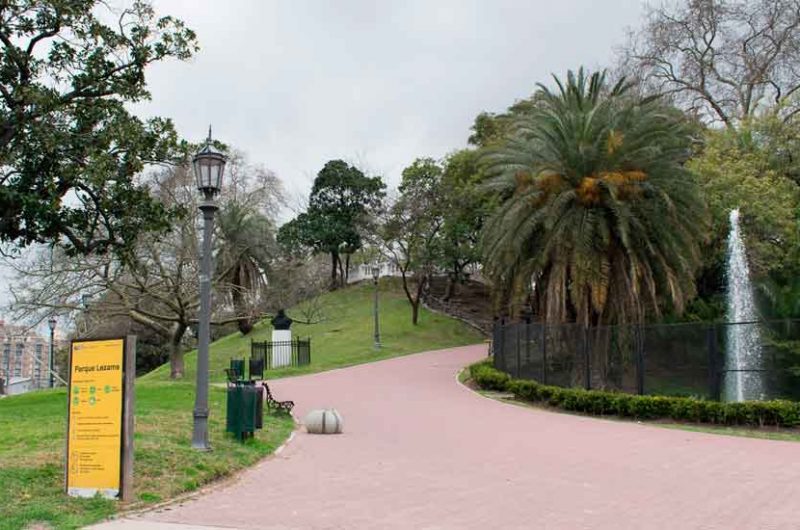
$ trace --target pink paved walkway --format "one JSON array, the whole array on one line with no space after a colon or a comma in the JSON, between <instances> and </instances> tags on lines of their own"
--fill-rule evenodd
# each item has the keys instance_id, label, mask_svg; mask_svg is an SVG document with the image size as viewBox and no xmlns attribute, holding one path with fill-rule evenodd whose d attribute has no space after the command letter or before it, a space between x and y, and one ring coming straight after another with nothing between
<instances>
[{"instance_id":1,"label":"pink paved walkway","mask_svg":"<svg viewBox=\"0 0 800 530\"><path fill-rule=\"evenodd\" d=\"M106 527L155 528L157 522L257 529L483 529L506 528L579 529L800 529L800 444L703 434L526 409L486 399L455 383L457 370L486 354L483 345L410 356L362 366L271 383L278 397L295 400L299 417L314 407L336 407L345 419L346 434L338 436L313 436L300 432L283 453L246 472L236 483L178 506ZM187 528L165 524L158 528Z\"/></svg>"}]
</instances>

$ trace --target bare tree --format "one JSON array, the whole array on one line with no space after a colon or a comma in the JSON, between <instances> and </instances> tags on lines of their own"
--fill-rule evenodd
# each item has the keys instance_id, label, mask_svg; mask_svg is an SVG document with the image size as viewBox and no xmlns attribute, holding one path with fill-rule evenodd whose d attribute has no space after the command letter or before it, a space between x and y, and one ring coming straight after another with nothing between
<instances>
[{"instance_id":1,"label":"bare tree","mask_svg":"<svg viewBox=\"0 0 800 530\"><path fill-rule=\"evenodd\" d=\"M73 314L84 311L89 313L88 319L101 318L105 320L124 317L144 326L161 336L169 349L171 378L182 378L184 371L184 340L187 330L196 323L199 303L196 235L183 226L162 237L145 236L138 241L135 249L123 261L112 253L71 257L56 249L47 249L25 263L13 262L18 275L12 291L14 312L19 319L42 320L49 314ZM212 323L219 325L237 321L239 318L218 294ZM225 292L227 286L219 281L228 271L220 270L215 273L216 293ZM87 308L83 302L83 295L91 296L93 301Z\"/></svg>"},{"instance_id":2,"label":"bare tree","mask_svg":"<svg viewBox=\"0 0 800 530\"><path fill-rule=\"evenodd\" d=\"M292 317L295 321L307 324L312 324L322 322L328 318L328 314L325 294L328 292L329 282L327 275L327 262L326 257L321 255L311 256L297 256L287 255L272 266L270 281L265 298L266 303L263 309L268 313L273 313L280 309L293 308Z\"/></svg>"},{"instance_id":3,"label":"bare tree","mask_svg":"<svg viewBox=\"0 0 800 530\"><path fill-rule=\"evenodd\" d=\"M163 338L169 350L171 378L183 377L186 330L196 323L199 306L199 277L197 210L198 195L194 189L193 178L187 168L179 167L159 175L156 194L162 203L182 206L185 212L174 221L171 231L165 234L144 233L139 235L132 249L124 254L108 252L84 256L69 256L56 248L44 249L27 261L11 260L7 261L17 272L17 278L12 289L14 314L20 319L40 321L53 314L74 314L79 311L88 312L88 320L126 318L151 330ZM249 289L260 289L267 281L242 283L241 278L231 272L240 267L245 255L252 255L253 249L240 238L234 246L217 237L217 263L212 280L214 287L212 325L221 325L264 315L254 313L262 302ZM272 197L281 190L264 191L265 182L275 186L273 180L255 179L262 184L246 187L242 184L242 178L231 182L220 201L224 206L231 203L240 204L259 196ZM84 299L88 295L93 301L87 308ZM264 275L263 270L257 268L255 275ZM262 237L273 236L270 231ZM253 301L244 305L241 300Z\"/></svg>"},{"instance_id":4,"label":"bare tree","mask_svg":"<svg viewBox=\"0 0 800 530\"><path fill-rule=\"evenodd\" d=\"M760 0L738 1L712 0L683 0L648 8L644 27L630 35L627 45L621 51L621 70L631 78L640 80L647 90L672 96L675 102L705 121L720 122L729 127L735 126L739 120L755 115L767 108L776 108L784 120L789 120L800 111L800 0Z\"/></svg>"}]
</instances>

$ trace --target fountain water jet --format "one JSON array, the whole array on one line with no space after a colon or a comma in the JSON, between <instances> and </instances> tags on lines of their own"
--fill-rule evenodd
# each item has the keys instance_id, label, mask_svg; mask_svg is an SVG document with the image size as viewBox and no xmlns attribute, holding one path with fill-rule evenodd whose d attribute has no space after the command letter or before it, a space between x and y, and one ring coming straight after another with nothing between
<instances>
[{"instance_id":1,"label":"fountain water jet","mask_svg":"<svg viewBox=\"0 0 800 530\"><path fill-rule=\"evenodd\" d=\"M724 388L723 397L725 401L741 401L759 399L763 397L763 387L761 373L757 371L745 371L761 369L761 339L758 324L736 324L742 322L753 322L757 320L757 315L752 285L750 281L747 259L739 222L739 208L730 211L730 232L728 242L726 271L727 275L727 319L730 324L726 327L726 350Z\"/></svg>"}]
</instances>

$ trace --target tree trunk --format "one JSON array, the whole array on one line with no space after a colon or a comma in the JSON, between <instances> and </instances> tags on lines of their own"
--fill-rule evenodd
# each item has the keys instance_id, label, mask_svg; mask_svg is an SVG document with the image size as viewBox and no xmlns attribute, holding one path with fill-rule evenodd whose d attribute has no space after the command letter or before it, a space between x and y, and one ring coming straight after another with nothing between
<instances>
[{"instance_id":1,"label":"tree trunk","mask_svg":"<svg viewBox=\"0 0 800 530\"><path fill-rule=\"evenodd\" d=\"M346 256L345 268L344 285L346 286L349 282L349 277L350 259L351 255L349 252Z\"/></svg>"},{"instance_id":2,"label":"tree trunk","mask_svg":"<svg viewBox=\"0 0 800 530\"><path fill-rule=\"evenodd\" d=\"M415 301L412 295L408 286L408 281L405 269L400 269L401 274L401 278L402 286L408 300L412 307L412 322L416 325L416 317L417 319Z\"/></svg>"},{"instance_id":3,"label":"tree trunk","mask_svg":"<svg viewBox=\"0 0 800 530\"><path fill-rule=\"evenodd\" d=\"M444 301L448 301L452 298L455 293L456 281L457 273L452 272L448 274L446 290L443 299Z\"/></svg>"},{"instance_id":4,"label":"tree trunk","mask_svg":"<svg viewBox=\"0 0 800 530\"><path fill-rule=\"evenodd\" d=\"M184 375L184 351L181 342L187 328L187 324L179 323L174 326L169 342L170 374L170 379L182 379Z\"/></svg>"},{"instance_id":5,"label":"tree trunk","mask_svg":"<svg viewBox=\"0 0 800 530\"><path fill-rule=\"evenodd\" d=\"M339 270L338 287L344 287L344 273L341 255L337 255L338 267Z\"/></svg>"},{"instance_id":6,"label":"tree trunk","mask_svg":"<svg viewBox=\"0 0 800 530\"><path fill-rule=\"evenodd\" d=\"M337 267L338 255L336 251L331 251L331 277L330 290L332 291L337 288Z\"/></svg>"},{"instance_id":7,"label":"tree trunk","mask_svg":"<svg viewBox=\"0 0 800 530\"><path fill-rule=\"evenodd\" d=\"M419 309L420 303L427 285L428 277L427 273L417 278L417 287L415 299L412 303L412 325L418 325Z\"/></svg>"},{"instance_id":8,"label":"tree trunk","mask_svg":"<svg viewBox=\"0 0 800 530\"><path fill-rule=\"evenodd\" d=\"M240 317L237 321L237 326L239 330L243 335L247 335L254 327L254 320L252 316L246 300L243 294L246 290L244 283L244 273L238 266L232 281L232 300L235 314Z\"/></svg>"},{"instance_id":9,"label":"tree trunk","mask_svg":"<svg viewBox=\"0 0 800 530\"><path fill-rule=\"evenodd\" d=\"M419 300L415 300L417 301L411 303L412 307L412 324L416 326L418 324L419 310Z\"/></svg>"},{"instance_id":10,"label":"tree trunk","mask_svg":"<svg viewBox=\"0 0 800 530\"><path fill-rule=\"evenodd\" d=\"M174 344L170 342L169 346L170 372L170 378L175 380L182 379L184 374L184 353L182 347L179 345Z\"/></svg>"}]
</instances>

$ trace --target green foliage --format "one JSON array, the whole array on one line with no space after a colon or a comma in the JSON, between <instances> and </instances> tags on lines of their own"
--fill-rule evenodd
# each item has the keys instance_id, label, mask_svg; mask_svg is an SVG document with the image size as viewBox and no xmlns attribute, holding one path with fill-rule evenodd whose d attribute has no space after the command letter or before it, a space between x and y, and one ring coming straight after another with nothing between
<instances>
[{"instance_id":1,"label":"green foliage","mask_svg":"<svg viewBox=\"0 0 800 530\"><path fill-rule=\"evenodd\" d=\"M64 243L69 251L84 253L128 246L141 231L167 228L167 212L136 179L147 163L177 160L185 155L186 145L179 142L171 121L157 118L144 122L127 111L129 105L148 98L144 72L149 64L171 58L188 59L196 49L195 34L173 17L157 18L148 2L138 1L109 24L104 23L105 2L65 0L13 0L0 7L0 32L4 45L0 54L0 179L0 241L22 246L37 242Z\"/></svg>"},{"instance_id":2,"label":"green foliage","mask_svg":"<svg viewBox=\"0 0 800 530\"><path fill-rule=\"evenodd\" d=\"M800 152L790 139L799 126L795 124L776 125L774 117L744 121L737 129L708 130L703 150L691 159L688 165L696 175L709 207L712 218L711 228L712 240L705 256L706 268L723 269L716 265L724 261L729 225L729 212L738 207L741 212L741 223L752 271L758 277L772 276L782 281L797 274L800 255L800 235L798 229L800 206L800 188L792 176L797 169L783 158L798 157Z\"/></svg>"},{"instance_id":3,"label":"green foliage","mask_svg":"<svg viewBox=\"0 0 800 530\"><path fill-rule=\"evenodd\" d=\"M472 128L471 126L472 133L468 139L469 144L480 147L485 147L502 140L506 132L507 123L503 116L497 116L493 114L485 112L481 112L475 119Z\"/></svg>"},{"instance_id":4,"label":"green foliage","mask_svg":"<svg viewBox=\"0 0 800 530\"><path fill-rule=\"evenodd\" d=\"M385 252L401 273L403 289L411 305L412 313L412 323L416 325L422 294L439 260L440 253L440 232L442 227L445 205L441 191L442 167L430 158L420 158L403 170L401 183L399 187L400 197L391 207L388 217L381 228L381 236ZM414 286L410 286L410 276L413 276Z\"/></svg>"},{"instance_id":5,"label":"green foliage","mask_svg":"<svg viewBox=\"0 0 800 530\"><path fill-rule=\"evenodd\" d=\"M690 146L689 125L681 113L653 98L631 96L623 82L607 87L604 73L587 74L582 71L569 73L565 82L556 79L558 90L553 92L542 85L523 111L515 113L510 131L502 144L485 150L484 161L490 188L498 193L502 201L487 224L483 237L485 270L505 297L520 299L533 287L536 309L543 319L552 322L577 321L583 324L642 322L648 314L659 315L665 307L680 313L695 293L694 276L700 262L700 244L706 237L706 212L693 176L684 165Z\"/></svg>"},{"instance_id":6,"label":"green foliage","mask_svg":"<svg viewBox=\"0 0 800 530\"><path fill-rule=\"evenodd\" d=\"M440 267L448 272L452 281L461 281L465 280L463 271L470 264L479 262L481 257L479 248L480 234L487 218L494 206L494 197L482 187L485 176L479 167L480 151L465 149L453 153L445 159L444 170L440 186L443 205L443 222L440 241Z\"/></svg>"},{"instance_id":7,"label":"green foliage","mask_svg":"<svg viewBox=\"0 0 800 530\"><path fill-rule=\"evenodd\" d=\"M535 381L512 379L506 374L492 367L488 360L470 366L470 375L479 387L487 390L511 392L520 400L544 404L569 411L597 415L613 415L641 419L669 419L681 421L727 425L794 427L800 425L800 403L780 400L759 402L727 403L708 401L687 397L643 396L603 391L574 388L564 388L539 384Z\"/></svg>"},{"instance_id":8,"label":"green foliage","mask_svg":"<svg viewBox=\"0 0 800 530\"><path fill-rule=\"evenodd\" d=\"M220 281L228 285L235 313L240 317L237 323L240 332L245 335L251 331L259 311L258 303L266 288L266 272L276 252L274 236L274 227L271 220L251 205L229 201L221 210L219 216L220 246L216 256L216 265L221 272Z\"/></svg>"},{"instance_id":9,"label":"green foliage","mask_svg":"<svg viewBox=\"0 0 800 530\"><path fill-rule=\"evenodd\" d=\"M307 248L316 253L323 252L331 255L331 286L336 287L344 284L344 273L337 280L337 271L343 268L339 256L343 254L349 255L361 248L363 233L370 221L370 217L380 205L385 194L385 186L380 177L367 177L359 169L340 160L332 160L327 163L317 175L310 195L308 210L280 228L278 235L278 241L283 247L295 254L298 248Z\"/></svg>"}]
</instances>

